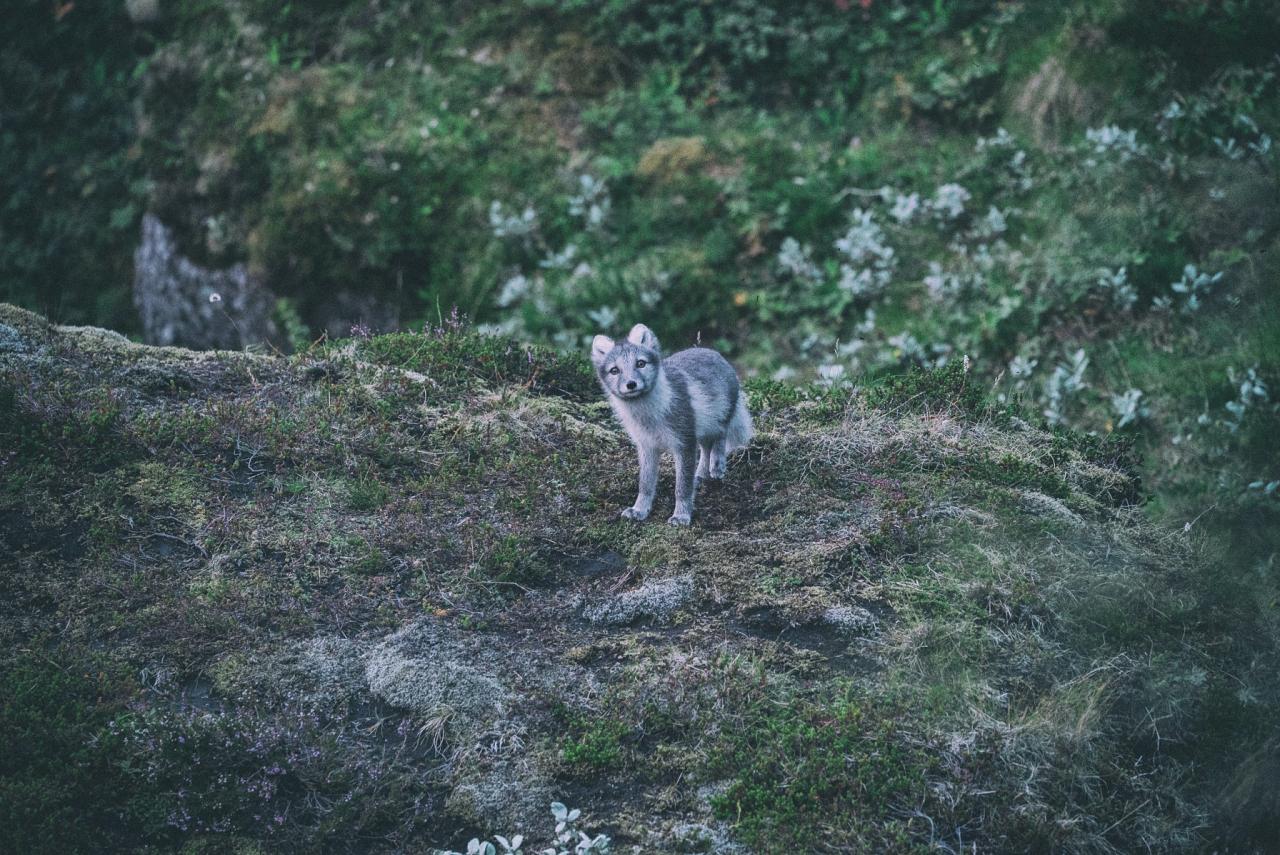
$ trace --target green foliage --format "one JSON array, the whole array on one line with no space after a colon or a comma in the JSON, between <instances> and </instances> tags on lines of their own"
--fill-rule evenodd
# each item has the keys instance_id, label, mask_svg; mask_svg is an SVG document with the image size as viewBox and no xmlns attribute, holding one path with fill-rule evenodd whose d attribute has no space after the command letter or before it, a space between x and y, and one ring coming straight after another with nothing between
<instances>
[{"instance_id":1,"label":"green foliage","mask_svg":"<svg viewBox=\"0 0 1280 855\"><path fill-rule=\"evenodd\" d=\"M713 771L732 776L728 790L712 798L717 816L732 821L748 843L763 850L774 850L784 845L817 846L828 833L843 846L873 849L900 847L906 843L905 827L884 819L897 805L914 802L922 795L933 762L927 753L907 747L897 733L902 712L881 708L875 701L852 694L846 697L820 701L804 701L782 706L767 703L745 709L743 723L728 734L713 761Z\"/></svg>"},{"instance_id":2,"label":"green foliage","mask_svg":"<svg viewBox=\"0 0 1280 855\"><path fill-rule=\"evenodd\" d=\"M36 460L92 471L103 471L133 456L137 450L120 433L121 402L112 391L104 389L88 395L77 389L64 377L48 385L20 372L0 372L0 436L5 438L7 447Z\"/></svg>"},{"instance_id":3,"label":"green foliage","mask_svg":"<svg viewBox=\"0 0 1280 855\"><path fill-rule=\"evenodd\" d=\"M117 764L123 738L107 725L120 708L114 694L119 688L104 674L66 668L27 657L0 664L0 751L6 759L0 770L0 848L11 852L90 853L129 843L134 826L120 817L146 810L146 794L133 791L128 778Z\"/></svg>"},{"instance_id":4,"label":"green foliage","mask_svg":"<svg viewBox=\"0 0 1280 855\"><path fill-rule=\"evenodd\" d=\"M565 737L561 750L564 761L579 774L592 775L615 770L624 755L621 740L628 734L628 728L623 722L605 717L593 717L571 716L570 733Z\"/></svg>"},{"instance_id":5,"label":"green foliage","mask_svg":"<svg viewBox=\"0 0 1280 855\"><path fill-rule=\"evenodd\" d=\"M939 368L933 369L914 368L903 374L888 376L866 390L864 396L869 406L887 410L946 411L957 411L974 418L989 414L989 404L985 391L971 375L966 365L960 361L952 361Z\"/></svg>"},{"instance_id":6,"label":"green foliage","mask_svg":"<svg viewBox=\"0 0 1280 855\"><path fill-rule=\"evenodd\" d=\"M146 199L146 164L137 158L133 102L146 69L147 37L135 32L120 1L69 6L21 0L7 8L4 43L0 45L0 112L5 116L0 132L0 300L31 306L62 322L97 324L131 332L138 325L129 299L133 249Z\"/></svg>"},{"instance_id":7,"label":"green foliage","mask_svg":"<svg viewBox=\"0 0 1280 855\"><path fill-rule=\"evenodd\" d=\"M379 510L390 499L390 492L386 485L378 480L376 473L372 472L367 472L348 482L347 487L348 505L357 512L367 512Z\"/></svg>"}]
</instances>

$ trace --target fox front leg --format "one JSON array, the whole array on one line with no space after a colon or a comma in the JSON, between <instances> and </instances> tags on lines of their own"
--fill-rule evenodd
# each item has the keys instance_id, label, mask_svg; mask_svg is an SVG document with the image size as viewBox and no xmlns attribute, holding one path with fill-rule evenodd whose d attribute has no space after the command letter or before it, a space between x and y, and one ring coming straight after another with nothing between
<instances>
[{"instance_id":1,"label":"fox front leg","mask_svg":"<svg viewBox=\"0 0 1280 855\"><path fill-rule=\"evenodd\" d=\"M639 521L646 519L651 511L657 486L660 455L657 449L638 445L637 449L639 461L639 481L638 494L633 506L625 509L620 513L623 518Z\"/></svg>"},{"instance_id":2,"label":"fox front leg","mask_svg":"<svg viewBox=\"0 0 1280 855\"><path fill-rule=\"evenodd\" d=\"M668 521L670 525L687 526L691 524L696 483L695 473L697 462L697 445L691 444L684 448L676 450L674 454L676 469L676 494L675 511Z\"/></svg>"}]
</instances>

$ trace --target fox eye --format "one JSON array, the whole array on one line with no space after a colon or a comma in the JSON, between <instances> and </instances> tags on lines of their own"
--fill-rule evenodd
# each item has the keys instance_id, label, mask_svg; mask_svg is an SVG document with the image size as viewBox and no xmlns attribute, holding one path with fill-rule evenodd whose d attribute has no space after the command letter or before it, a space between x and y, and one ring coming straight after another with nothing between
<instances>
[{"instance_id":1,"label":"fox eye","mask_svg":"<svg viewBox=\"0 0 1280 855\"><path fill-rule=\"evenodd\" d=\"M610 368L609 373L612 375L616 375L620 373L620 370L617 366Z\"/></svg>"},{"instance_id":2,"label":"fox eye","mask_svg":"<svg viewBox=\"0 0 1280 855\"><path fill-rule=\"evenodd\" d=\"M647 363L646 360L640 359L642 360L637 360L636 365L637 368L641 368L645 367Z\"/></svg>"}]
</instances>

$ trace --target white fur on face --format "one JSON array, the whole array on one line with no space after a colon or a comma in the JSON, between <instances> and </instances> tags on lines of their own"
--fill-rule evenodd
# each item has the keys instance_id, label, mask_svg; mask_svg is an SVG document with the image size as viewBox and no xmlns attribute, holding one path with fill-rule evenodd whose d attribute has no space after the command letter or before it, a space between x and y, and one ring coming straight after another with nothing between
<instances>
[{"instance_id":1,"label":"white fur on face","mask_svg":"<svg viewBox=\"0 0 1280 855\"><path fill-rule=\"evenodd\" d=\"M649 393L633 401L624 400L612 395L608 397L612 408L635 445L651 449L668 449L676 447L679 443L672 430L654 425L665 425L665 417L671 405L672 390L664 375L660 371Z\"/></svg>"}]
</instances>

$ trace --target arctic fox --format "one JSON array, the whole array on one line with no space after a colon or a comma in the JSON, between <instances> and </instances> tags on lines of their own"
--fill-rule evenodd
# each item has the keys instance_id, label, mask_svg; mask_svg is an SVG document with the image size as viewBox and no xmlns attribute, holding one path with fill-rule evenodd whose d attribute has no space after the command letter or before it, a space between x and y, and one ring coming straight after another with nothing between
<instances>
[{"instance_id":1,"label":"arctic fox","mask_svg":"<svg viewBox=\"0 0 1280 855\"><path fill-rule=\"evenodd\" d=\"M668 450L676 461L676 507L668 522L673 525L691 524L696 479L724 477L727 453L747 445L753 433L751 418L735 370L717 351L695 346L663 358L656 335L644 324L636 324L622 343L598 334L592 342L592 361L610 404L635 445L639 460L639 490L634 505L621 511L622 518L645 520L652 509L661 454Z\"/></svg>"}]
</instances>

